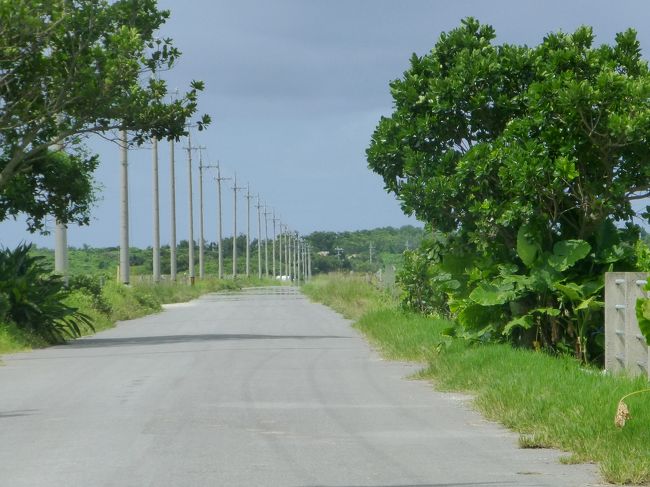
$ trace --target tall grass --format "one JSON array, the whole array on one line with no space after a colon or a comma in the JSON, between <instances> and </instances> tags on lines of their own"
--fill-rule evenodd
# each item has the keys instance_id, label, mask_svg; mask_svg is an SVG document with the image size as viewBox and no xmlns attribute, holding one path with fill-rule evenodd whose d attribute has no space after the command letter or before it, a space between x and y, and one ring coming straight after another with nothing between
<instances>
[{"instance_id":1,"label":"tall grass","mask_svg":"<svg viewBox=\"0 0 650 487\"><path fill-rule=\"evenodd\" d=\"M596 368L586 368L570 357L554 357L541 352L517 349L505 344L471 344L462 340L443 337L442 332L450 323L445 321L404 312L394 303L385 301L382 293L356 281L343 282L339 278L315 282L319 292L306 288L308 296L325 303L336 303L336 309L355 309L357 303L365 303L361 312L355 312L356 325L388 358L419 361L427 365L420 374L422 378L432 380L438 389L468 392L474 395L474 406L489 419L498 421L520 434L520 447L555 447L568 452L562 459L563 463L597 462L605 480L616 483L650 483L650 406L644 394L630 399L632 418L623 429L615 428L614 420L618 399L626 393L647 387L647 379L605 375Z\"/></svg>"},{"instance_id":2,"label":"tall grass","mask_svg":"<svg viewBox=\"0 0 650 487\"><path fill-rule=\"evenodd\" d=\"M356 320L371 309L383 308L394 304L393 298L388 294L379 291L364 277L352 277L341 274L330 274L326 276L317 276L301 288L304 293L312 299L328 306L340 313L346 318Z\"/></svg>"},{"instance_id":3,"label":"tall grass","mask_svg":"<svg viewBox=\"0 0 650 487\"><path fill-rule=\"evenodd\" d=\"M41 337L31 332L20 328L13 323L7 320L5 321L0 321L0 354L22 351L46 346L47 342Z\"/></svg>"}]
</instances>

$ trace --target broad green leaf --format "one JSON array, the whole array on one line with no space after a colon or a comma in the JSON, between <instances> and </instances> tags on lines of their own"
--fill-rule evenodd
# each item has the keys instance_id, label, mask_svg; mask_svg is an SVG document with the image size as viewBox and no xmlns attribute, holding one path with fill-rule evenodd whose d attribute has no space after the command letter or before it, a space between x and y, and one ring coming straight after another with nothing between
<instances>
[{"instance_id":1,"label":"broad green leaf","mask_svg":"<svg viewBox=\"0 0 650 487\"><path fill-rule=\"evenodd\" d=\"M516 286L518 290L526 290L531 288L535 284L535 280L532 276L528 275L512 275L508 276L504 276L503 281L504 284L508 284L512 283Z\"/></svg>"},{"instance_id":2,"label":"broad green leaf","mask_svg":"<svg viewBox=\"0 0 650 487\"><path fill-rule=\"evenodd\" d=\"M539 243L532 235L530 227L526 226L522 226L519 230L517 236L517 252L519 257L527 267L531 267L536 260L541 250Z\"/></svg>"},{"instance_id":3,"label":"broad green leaf","mask_svg":"<svg viewBox=\"0 0 650 487\"><path fill-rule=\"evenodd\" d=\"M616 246L620 243L620 238L618 230L611 220L607 219L600 224L595 232L596 250L598 254L600 254Z\"/></svg>"},{"instance_id":4,"label":"broad green leaf","mask_svg":"<svg viewBox=\"0 0 650 487\"><path fill-rule=\"evenodd\" d=\"M465 306L459 307L459 311L457 315L457 322L466 330L482 330L487 328L494 329L493 324L498 323L501 319L501 315L497 308L482 306L478 304L467 304L472 302L470 301L465 301Z\"/></svg>"},{"instance_id":5,"label":"broad green leaf","mask_svg":"<svg viewBox=\"0 0 650 487\"><path fill-rule=\"evenodd\" d=\"M502 333L504 335L509 335L515 327L519 327L527 330L533 325L534 321L532 315L525 315L516 318L508 322L505 326Z\"/></svg>"},{"instance_id":6,"label":"broad green leaf","mask_svg":"<svg viewBox=\"0 0 650 487\"><path fill-rule=\"evenodd\" d=\"M641 333L645 336L646 342L650 344L650 299L645 298L637 299L636 306L636 313L637 319Z\"/></svg>"},{"instance_id":7,"label":"broad green leaf","mask_svg":"<svg viewBox=\"0 0 650 487\"><path fill-rule=\"evenodd\" d=\"M515 292L512 284L507 284L497 285L490 283L486 283L482 282L471 292L469 296L471 300L483 306L487 306L502 305L516 297L516 292Z\"/></svg>"},{"instance_id":8,"label":"broad green leaf","mask_svg":"<svg viewBox=\"0 0 650 487\"><path fill-rule=\"evenodd\" d=\"M457 280L451 279L453 280L446 281L442 283L441 282L440 288L442 291L447 292L457 290L461 287L461 283Z\"/></svg>"},{"instance_id":9,"label":"broad green leaf","mask_svg":"<svg viewBox=\"0 0 650 487\"><path fill-rule=\"evenodd\" d=\"M558 271L547 265L546 266L535 268L531 270L530 277L531 280L530 287L538 292L542 292L553 286L553 283L560 278Z\"/></svg>"},{"instance_id":10,"label":"broad green leaf","mask_svg":"<svg viewBox=\"0 0 650 487\"><path fill-rule=\"evenodd\" d=\"M575 302L579 301L583 299L583 292L581 286L575 283L569 283L565 284L559 283L554 283L553 286L555 289L559 291L571 301Z\"/></svg>"},{"instance_id":11,"label":"broad green leaf","mask_svg":"<svg viewBox=\"0 0 650 487\"><path fill-rule=\"evenodd\" d=\"M553 308L548 307L544 307L542 308L537 308L532 310L531 313L535 313L534 312L551 316L555 317L559 316L560 312L560 310Z\"/></svg>"},{"instance_id":12,"label":"broad green leaf","mask_svg":"<svg viewBox=\"0 0 650 487\"><path fill-rule=\"evenodd\" d=\"M575 310L581 310L588 309L592 310L601 309L604 307L604 302L598 300L596 296L592 296L587 299L583 300L579 305L575 307Z\"/></svg>"},{"instance_id":13,"label":"broad green leaf","mask_svg":"<svg viewBox=\"0 0 650 487\"><path fill-rule=\"evenodd\" d=\"M624 246L618 244L604 249L597 254L596 262L601 263L607 264L611 263L615 263L625 259L626 255L626 250Z\"/></svg>"},{"instance_id":14,"label":"broad green leaf","mask_svg":"<svg viewBox=\"0 0 650 487\"><path fill-rule=\"evenodd\" d=\"M593 280L587 281L581 284L584 296L590 296L593 294L599 293L604 287L604 281L603 277Z\"/></svg>"},{"instance_id":15,"label":"broad green leaf","mask_svg":"<svg viewBox=\"0 0 650 487\"><path fill-rule=\"evenodd\" d=\"M587 256L591 250L591 246L585 240L566 240L555 243L553 250L553 255L550 256L548 260L549 264L555 269L559 271L563 271L571 267L577 262Z\"/></svg>"},{"instance_id":16,"label":"broad green leaf","mask_svg":"<svg viewBox=\"0 0 650 487\"><path fill-rule=\"evenodd\" d=\"M465 271L466 268L472 264L471 259L469 259L465 256L451 254L447 254L443 256L442 261L440 265L441 269L449 273L454 276L462 275Z\"/></svg>"}]
</instances>

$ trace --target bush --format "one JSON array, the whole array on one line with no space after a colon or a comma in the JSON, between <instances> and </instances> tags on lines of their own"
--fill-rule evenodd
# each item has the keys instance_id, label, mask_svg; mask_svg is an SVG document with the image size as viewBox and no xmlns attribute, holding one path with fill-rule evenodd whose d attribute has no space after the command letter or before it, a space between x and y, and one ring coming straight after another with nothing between
<instances>
[{"instance_id":1,"label":"bush","mask_svg":"<svg viewBox=\"0 0 650 487\"><path fill-rule=\"evenodd\" d=\"M53 274L43 263L44 257L29 255L31 245L20 244L15 250L4 249L0 250L0 297L0 310L4 309L4 316L12 321L20 328L38 335L50 343L64 342L65 337L79 337L84 327L94 329L87 315L80 313L78 309L65 304L65 299L69 294L61 277Z\"/></svg>"},{"instance_id":2,"label":"bush","mask_svg":"<svg viewBox=\"0 0 650 487\"><path fill-rule=\"evenodd\" d=\"M92 298L92 305L96 310L108 315L111 311L111 307L102 294L102 287L101 277L92 275L82 274L84 275L76 275L71 277L68 284L68 287L71 291L78 290L88 295Z\"/></svg>"}]
</instances>

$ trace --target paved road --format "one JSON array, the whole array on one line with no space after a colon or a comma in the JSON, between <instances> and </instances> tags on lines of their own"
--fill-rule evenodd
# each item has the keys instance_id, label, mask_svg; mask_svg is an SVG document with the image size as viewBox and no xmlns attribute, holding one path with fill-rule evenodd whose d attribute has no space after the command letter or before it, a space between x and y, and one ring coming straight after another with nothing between
<instances>
[{"instance_id":1,"label":"paved road","mask_svg":"<svg viewBox=\"0 0 650 487\"><path fill-rule=\"evenodd\" d=\"M415 369L410 365L383 361L341 317L321 305L312 304L291 288L249 291L234 295L211 295L188 304L171 306L161 314L120 324L117 328L65 346L4 357L5 366L0 366L0 485L13 487L170 486L350 486L402 487L409 486L594 486L598 481L594 466L564 466L557 462L558 453L546 450L517 450L515 436L473 414L461 396L437 393L425 382L406 379Z\"/></svg>"}]
</instances>

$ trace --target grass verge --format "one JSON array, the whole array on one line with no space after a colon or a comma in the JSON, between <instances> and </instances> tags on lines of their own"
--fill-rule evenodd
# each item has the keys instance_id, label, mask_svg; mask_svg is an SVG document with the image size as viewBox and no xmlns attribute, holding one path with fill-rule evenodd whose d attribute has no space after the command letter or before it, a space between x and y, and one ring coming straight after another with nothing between
<instances>
[{"instance_id":1,"label":"grass verge","mask_svg":"<svg viewBox=\"0 0 650 487\"><path fill-rule=\"evenodd\" d=\"M245 287L277 284L277 281L261 280L254 278L239 278L235 280L208 279L197 281L194 286L177 283L163 283L159 284L141 283L126 286L112 282L107 283L102 287L85 284L73 289L64 302L90 317L96 332L113 327L116 321L129 320L162 311L162 304L185 302L210 292L237 290ZM45 347L50 344L41 337L25 330L6 320L0 321L0 355L9 353L27 351L32 349ZM84 329L84 334L88 335L94 332L90 329Z\"/></svg>"},{"instance_id":2,"label":"grass verge","mask_svg":"<svg viewBox=\"0 0 650 487\"><path fill-rule=\"evenodd\" d=\"M445 320L434 319L402 311L388 296L363 281L331 276L317 279L303 287L305 294L356 320L355 324L388 358L419 361L426 364L419 377L433 381L438 389L473 393L475 407L488 418L499 422L520 434L520 446L529 448L552 447L569 452L562 459L563 463L597 462L605 481L622 484L650 484L650 443L647 439L650 423L649 395L639 395L629 399L632 418L622 430L614 427L614 417L619 399L623 394L648 387L647 379L607 376L597 369L584 367L570 357L553 357L543 353L513 348L505 344L470 344L462 340L442 339L441 332L451 324Z\"/></svg>"}]
</instances>

